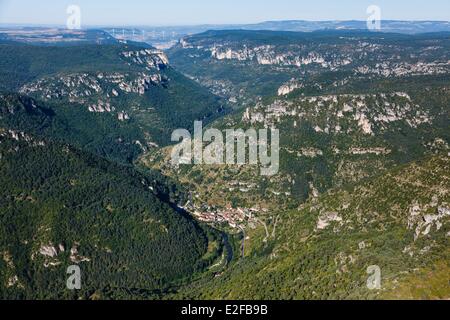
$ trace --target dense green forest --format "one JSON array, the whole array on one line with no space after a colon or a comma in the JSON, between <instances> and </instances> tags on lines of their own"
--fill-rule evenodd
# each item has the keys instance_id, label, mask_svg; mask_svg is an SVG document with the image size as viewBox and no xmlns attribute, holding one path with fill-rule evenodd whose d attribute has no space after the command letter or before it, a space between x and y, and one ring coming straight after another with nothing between
<instances>
[{"instance_id":1,"label":"dense green forest","mask_svg":"<svg viewBox=\"0 0 450 320\"><path fill-rule=\"evenodd\" d=\"M146 138L163 143L170 142L170 131L179 127L190 128L195 120L218 117L222 109L218 98L166 65L152 71L144 66L126 61L122 52L139 52L152 47L142 44L132 44L33 46L4 41L0 46L1 65L0 124L0 174L2 187L0 200L1 238L0 280L5 284L0 290L2 298L46 299L51 298L103 298L157 297L173 286L183 283L194 275L202 272L223 253L222 234L207 226L198 224L185 212L177 207L177 203L183 201L184 196L178 183L148 169L137 170L131 164L147 149ZM86 105L109 96L104 92L89 101L62 96L52 100L38 92L31 97L19 92L27 84L47 82L52 85L68 77L84 77L89 74L101 81L103 73L126 78L130 81L148 71L156 72L169 83L152 84L143 95L122 93L114 102L116 112L91 112ZM74 264L80 265L83 279L83 289L75 292L66 289L67 267ZM118 110L133 115L128 121L118 121ZM113 90L107 82L103 90ZM58 87L55 92L64 92L64 87ZM141 110L132 111L137 104Z\"/></svg>"},{"instance_id":2,"label":"dense green forest","mask_svg":"<svg viewBox=\"0 0 450 320\"><path fill-rule=\"evenodd\" d=\"M5 90L18 91L22 85L44 76L48 76L60 73L65 73L99 71L106 70L111 72L140 71L141 68L126 63L120 60L120 52L127 50L138 50L151 47L143 44L135 45L120 44L96 45L92 44L71 46L60 46L56 47L46 46L35 46L26 44L11 42L0 42L0 72L1 76L0 89Z\"/></svg>"},{"instance_id":3,"label":"dense green forest","mask_svg":"<svg viewBox=\"0 0 450 320\"><path fill-rule=\"evenodd\" d=\"M130 162L143 151L133 142L143 138L143 134L136 128L135 123L119 123L111 116L107 115L103 117L87 112L81 112L73 106L60 105L52 108L47 104L19 94L0 94L0 123L2 127L52 139L70 144L108 158L121 162Z\"/></svg>"},{"instance_id":4,"label":"dense green forest","mask_svg":"<svg viewBox=\"0 0 450 320\"><path fill-rule=\"evenodd\" d=\"M4 298L71 298L78 297L87 298L94 294L104 298L119 288L142 289L149 294L153 294L204 269L211 261L202 259L209 242L221 236L210 229L201 227L189 217L175 210L171 205L160 198L157 191L153 191L154 178L139 173L129 167L121 166L69 146L28 137L20 137L18 142L3 131L0 143L0 174L2 187L0 191L0 250L3 259L0 260L1 282L11 284L0 288L0 295ZM66 267L75 263L80 265L83 278L83 289L75 293L66 290ZM44 246L54 248L54 256L41 254ZM17 276L17 281L10 280Z\"/></svg>"},{"instance_id":5,"label":"dense green forest","mask_svg":"<svg viewBox=\"0 0 450 320\"><path fill-rule=\"evenodd\" d=\"M77 125L89 124L79 130L83 134L101 134L93 129L91 124L119 135L121 130L126 133L124 138L131 138L125 142L133 144L138 141L145 149L154 143L165 145L170 144L171 132L179 128L192 129L194 120L212 121L226 112L227 107L225 102L166 64L158 66L148 65L146 60L128 60L123 54L128 52L141 53L156 61L159 57L147 54L143 51L159 52L146 44L132 43L122 43L99 45L57 46L35 46L17 43L0 42L0 91L22 91L28 87L33 98L46 101L59 114ZM88 110L89 105L101 105L104 103L112 106L109 112L93 112ZM109 137L109 146L100 142L99 149L104 149L104 153L109 153L108 147L118 149L123 147L113 146L115 138ZM66 82L66 78L83 79L78 88ZM130 118L125 124L118 120L119 112L126 113ZM143 91L145 85L145 94L129 91L131 84ZM135 159L135 149L122 157ZM85 90L68 94L70 88L76 90L83 86ZM150 83L148 78L161 78ZM118 88L122 85L126 87L123 92ZM115 94L110 93L113 89L120 92ZM112 80L120 78L122 83ZM112 149L112 154L119 151ZM95 145L96 141L89 143Z\"/></svg>"}]
</instances>

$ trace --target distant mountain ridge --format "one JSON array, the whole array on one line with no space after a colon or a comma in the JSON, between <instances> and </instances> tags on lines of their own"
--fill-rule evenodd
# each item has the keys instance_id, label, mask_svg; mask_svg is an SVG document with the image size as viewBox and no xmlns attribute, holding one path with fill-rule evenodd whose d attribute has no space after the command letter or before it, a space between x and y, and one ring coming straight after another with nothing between
<instances>
[{"instance_id":1,"label":"distant mountain ridge","mask_svg":"<svg viewBox=\"0 0 450 320\"><path fill-rule=\"evenodd\" d=\"M162 27L152 26L89 26L81 30L70 30L63 27L49 26L28 27L17 25L0 25L0 40L14 41L38 45L70 45L95 43L100 44L111 44L120 41L145 42L160 48L167 48L172 46L183 37L204 32L210 30L231 30L236 29L249 30L309 32L328 30L368 30L367 21L361 20L325 21L291 20L281 20L279 21L267 21L251 24L212 24L177 26L166 26ZM380 32L410 34L437 32L450 32L450 21L413 21L391 20L382 20Z\"/></svg>"},{"instance_id":2,"label":"distant mountain ridge","mask_svg":"<svg viewBox=\"0 0 450 320\"><path fill-rule=\"evenodd\" d=\"M256 24L248 25L244 26L244 29L255 30L292 31L302 31L333 30L367 30L367 21L352 20L350 21L317 21L295 20L289 20L285 21L268 21ZM435 32L450 31L450 22L442 21L411 21L389 20L381 20L381 28L379 31L384 32L405 33L410 34Z\"/></svg>"},{"instance_id":3,"label":"distant mountain ridge","mask_svg":"<svg viewBox=\"0 0 450 320\"><path fill-rule=\"evenodd\" d=\"M122 40L127 40L142 41L153 45L160 48L168 48L174 45L181 38L191 35L202 33L211 30L253 30L307 32L330 30L346 30L350 31L361 30L368 31L367 21L360 20L340 21L317 21L295 20L288 20L284 21L268 21L252 24L195 25L185 26L168 26L164 27L144 26L132 26L122 27L118 26L110 27L97 27ZM436 32L450 32L450 22L444 21L411 21L381 20L381 28L378 32L392 33L413 34Z\"/></svg>"}]
</instances>

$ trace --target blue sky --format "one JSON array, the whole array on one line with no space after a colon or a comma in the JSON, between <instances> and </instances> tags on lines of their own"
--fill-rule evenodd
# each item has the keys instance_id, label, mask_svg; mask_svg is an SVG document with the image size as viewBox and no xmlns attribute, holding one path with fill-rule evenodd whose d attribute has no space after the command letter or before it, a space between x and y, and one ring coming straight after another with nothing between
<instances>
[{"instance_id":1,"label":"blue sky","mask_svg":"<svg viewBox=\"0 0 450 320\"><path fill-rule=\"evenodd\" d=\"M373 3L382 9L382 19L409 20L441 20L450 21L450 0L294 0L143 0L0 0L0 23L43 24L57 24L64 25L67 17L66 9L69 4L78 4L81 9L83 25L148 25L152 26L163 25L208 24L241 23L251 23L269 20L366 20L366 8Z\"/></svg>"}]
</instances>

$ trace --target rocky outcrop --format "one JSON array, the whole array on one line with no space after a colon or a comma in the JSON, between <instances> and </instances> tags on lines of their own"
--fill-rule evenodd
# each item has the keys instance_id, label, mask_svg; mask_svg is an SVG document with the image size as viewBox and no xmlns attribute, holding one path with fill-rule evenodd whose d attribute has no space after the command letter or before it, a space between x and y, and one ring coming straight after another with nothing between
<instances>
[{"instance_id":1,"label":"rocky outcrop","mask_svg":"<svg viewBox=\"0 0 450 320\"><path fill-rule=\"evenodd\" d=\"M315 51L310 51L303 54L299 54L304 48L300 45L292 45L280 51L279 46L267 45L257 46L253 47L245 45L235 45L219 44L215 43L214 45L204 48L205 51L210 51L212 58L218 60L232 60L254 62L260 65L289 66L294 66L298 67L307 66L311 64L315 64L323 68L334 70L340 66L344 66L352 63L352 59L348 56L342 57L327 58Z\"/></svg>"},{"instance_id":2,"label":"rocky outcrop","mask_svg":"<svg viewBox=\"0 0 450 320\"><path fill-rule=\"evenodd\" d=\"M322 213L318 218L317 224L316 228L319 230L323 230L327 228L332 222L335 222L342 223L343 220L341 216L336 212L324 212L326 213Z\"/></svg>"},{"instance_id":3,"label":"rocky outcrop","mask_svg":"<svg viewBox=\"0 0 450 320\"><path fill-rule=\"evenodd\" d=\"M127 94L133 93L143 95L153 85L167 84L168 79L157 73L143 73L107 73L89 74L85 73L79 74L71 74L63 76L48 77L26 85L21 88L20 92L24 94L28 94L36 95L45 100L68 98L69 101L83 103L95 97L108 98L114 98L119 97L120 93Z\"/></svg>"},{"instance_id":4,"label":"rocky outcrop","mask_svg":"<svg viewBox=\"0 0 450 320\"><path fill-rule=\"evenodd\" d=\"M450 208L447 204L443 204L439 205L439 200L437 196L434 196L431 202L426 204L421 205L419 202L416 202L411 205L409 209L408 228L414 230L415 233L414 238L415 241L421 237L429 235L433 230L439 231L443 227L444 223L448 223L450 220Z\"/></svg>"},{"instance_id":5,"label":"rocky outcrop","mask_svg":"<svg viewBox=\"0 0 450 320\"><path fill-rule=\"evenodd\" d=\"M296 90L304 87L303 84L294 79L290 79L292 80L282 85L278 90L278 96L282 96L287 95L292 92Z\"/></svg>"},{"instance_id":6,"label":"rocky outcrop","mask_svg":"<svg viewBox=\"0 0 450 320\"><path fill-rule=\"evenodd\" d=\"M261 123L270 128L289 119L295 121L295 127L299 121L307 121L313 125L313 129L318 133L333 134L344 134L358 131L369 136L387 130L390 124L397 122L402 122L412 128L416 128L420 125L426 123L431 124L433 120L427 110L412 102L408 94L400 92L386 94L340 95L333 95L298 98L294 100L285 100L279 99L268 105L258 102L255 107L246 109L241 120L247 123Z\"/></svg>"},{"instance_id":7,"label":"rocky outcrop","mask_svg":"<svg viewBox=\"0 0 450 320\"><path fill-rule=\"evenodd\" d=\"M385 77L397 77L419 75L431 75L448 74L450 71L450 61L444 62L435 61L431 62L419 62L415 63L397 62L388 62L384 62L378 63L373 66L365 65L357 67L354 74L363 75L375 75Z\"/></svg>"},{"instance_id":8,"label":"rocky outcrop","mask_svg":"<svg viewBox=\"0 0 450 320\"><path fill-rule=\"evenodd\" d=\"M122 57L131 64L131 63L137 65L144 66L148 70L156 69L157 70L161 70L167 68L169 64L169 60L165 53L159 50L147 49L143 49L144 50L122 52Z\"/></svg>"},{"instance_id":9,"label":"rocky outcrop","mask_svg":"<svg viewBox=\"0 0 450 320\"><path fill-rule=\"evenodd\" d=\"M45 246L41 246L41 249L40 247L39 252L41 255L53 258L54 257L58 255L57 250L54 246L50 245L43 245Z\"/></svg>"}]
</instances>

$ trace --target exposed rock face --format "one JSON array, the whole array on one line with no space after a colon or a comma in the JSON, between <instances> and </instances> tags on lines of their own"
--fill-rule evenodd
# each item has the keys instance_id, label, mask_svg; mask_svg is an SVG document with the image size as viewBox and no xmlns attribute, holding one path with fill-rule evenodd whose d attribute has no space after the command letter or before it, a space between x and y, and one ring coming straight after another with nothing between
<instances>
[{"instance_id":1,"label":"exposed rock face","mask_svg":"<svg viewBox=\"0 0 450 320\"><path fill-rule=\"evenodd\" d=\"M158 50L145 49L145 50L134 51L122 52L122 56L131 63L144 66L148 70L156 69L157 70L161 70L165 68L169 65L169 61L167 56L162 51Z\"/></svg>"},{"instance_id":2,"label":"exposed rock face","mask_svg":"<svg viewBox=\"0 0 450 320\"><path fill-rule=\"evenodd\" d=\"M125 121L130 119L129 115L126 112L122 111L123 112L119 112L118 115L118 119L121 121Z\"/></svg>"},{"instance_id":3,"label":"exposed rock face","mask_svg":"<svg viewBox=\"0 0 450 320\"><path fill-rule=\"evenodd\" d=\"M319 156L323 156L323 151L315 148L302 148L299 152L298 154L299 156L303 156L311 158L315 158Z\"/></svg>"},{"instance_id":4,"label":"exposed rock face","mask_svg":"<svg viewBox=\"0 0 450 320\"><path fill-rule=\"evenodd\" d=\"M116 105L121 103L120 99L125 95L137 95L142 96L154 86L166 86L169 80L164 76L157 72L156 67L152 69L155 73L146 72L138 73L102 73L90 74L86 73L52 77L42 79L22 87L21 92L28 95L34 95L44 100L63 99L86 106L89 111L95 113L114 113L118 111ZM122 111L117 114L117 118L121 121L129 120L130 116Z\"/></svg>"},{"instance_id":5,"label":"exposed rock face","mask_svg":"<svg viewBox=\"0 0 450 320\"><path fill-rule=\"evenodd\" d=\"M433 230L438 231L441 229L444 224L450 222L450 207L447 205L439 205L439 199L435 196L430 203L422 205L417 202L412 204L409 210L408 224L408 228L415 231L414 239L415 241L421 237L429 235Z\"/></svg>"},{"instance_id":6,"label":"exposed rock face","mask_svg":"<svg viewBox=\"0 0 450 320\"><path fill-rule=\"evenodd\" d=\"M36 259L36 254L43 256L45 260L44 263L44 267L47 268L58 266L62 264L61 257L65 252L65 247L62 243L56 246L50 243L51 244L41 246L38 251L38 252L32 255L32 260ZM78 250L79 243L75 243L72 247L70 251L70 256L69 258L71 262L75 263L88 262L92 259L79 255Z\"/></svg>"},{"instance_id":7,"label":"exposed rock face","mask_svg":"<svg viewBox=\"0 0 450 320\"><path fill-rule=\"evenodd\" d=\"M7 287L9 287L7 288L13 287L20 283L19 280L18 276L16 275L13 276L8 279Z\"/></svg>"},{"instance_id":8,"label":"exposed rock face","mask_svg":"<svg viewBox=\"0 0 450 320\"><path fill-rule=\"evenodd\" d=\"M333 222L337 222L341 223L343 220L341 216L336 212L325 212L319 216L316 229L321 230L325 229Z\"/></svg>"},{"instance_id":9,"label":"exposed rock face","mask_svg":"<svg viewBox=\"0 0 450 320\"><path fill-rule=\"evenodd\" d=\"M266 65L282 67L295 67L303 69L307 67L320 68L333 71L346 69L356 75L364 75L380 77L447 74L450 72L450 61L447 55L432 55L435 51L442 50L442 46L422 46L410 56L404 52L412 49L407 45L398 43L394 44L368 40L361 37L339 37L339 39L329 39L325 43L319 39L312 41L305 39L287 36L282 41L272 40L263 40L258 37L254 38L250 35L246 38L233 38L232 34L220 41L216 38L204 37L187 37L180 41L180 47L184 49L194 49L198 52L197 56L207 52L213 60L226 60L235 61L239 63L254 63L260 65Z\"/></svg>"},{"instance_id":10,"label":"exposed rock face","mask_svg":"<svg viewBox=\"0 0 450 320\"><path fill-rule=\"evenodd\" d=\"M378 155L386 155L392 152L386 148L380 147L377 148L351 148L349 151L350 154L357 155L373 154Z\"/></svg>"},{"instance_id":11,"label":"exposed rock face","mask_svg":"<svg viewBox=\"0 0 450 320\"><path fill-rule=\"evenodd\" d=\"M51 245L46 245L48 246L43 246L39 249L39 253L44 256L50 257L52 258L57 256L57 251L55 247Z\"/></svg>"},{"instance_id":12,"label":"exposed rock face","mask_svg":"<svg viewBox=\"0 0 450 320\"><path fill-rule=\"evenodd\" d=\"M118 97L122 91L123 94L132 93L143 95L153 85L159 85L167 82L167 79L157 72L152 74L143 72L134 74L128 73L109 73L89 74L85 73L79 74L71 74L64 76L60 76L45 78L32 83L28 84L21 88L20 92L24 94L36 94L45 100L66 98L73 102L83 102L94 97L110 97L108 88L113 87L110 92L113 97Z\"/></svg>"},{"instance_id":13,"label":"exposed rock face","mask_svg":"<svg viewBox=\"0 0 450 320\"><path fill-rule=\"evenodd\" d=\"M92 260L90 258L79 255L78 249L78 245L77 243L73 245L70 251L70 259L73 263L88 262Z\"/></svg>"},{"instance_id":14,"label":"exposed rock face","mask_svg":"<svg viewBox=\"0 0 450 320\"><path fill-rule=\"evenodd\" d=\"M320 194L319 193L319 192L312 182L310 182L309 185L310 191L311 189L311 194L312 198L318 198Z\"/></svg>"},{"instance_id":15,"label":"exposed rock face","mask_svg":"<svg viewBox=\"0 0 450 320\"><path fill-rule=\"evenodd\" d=\"M446 74L450 72L450 61L444 62L434 61L432 62L419 62L415 63L395 62L384 62L378 63L374 66L370 66L366 65L356 68L355 73L362 75L375 75L385 77L396 77L418 75L433 75Z\"/></svg>"},{"instance_id":16,"label":"exposed rock face","mask_svg":"<svg viewBox=\"0 0 450 320\"><path fill-rule=\"evenodd\" d=\"M121 96L133 94L142 96L154 86L167 86L170 80L160 72L169 66L169 62L167 57L162 51L146 49L145 50L122 52L121 57L126 60L129 65L141 67L140 71L124 72L73 73L62 75L58 75L46 77L25 85L19 90L23 94L36 96L43 100L66 99L70 102L86 105L90 112L99 113L111 113L116 111L116 103ZM130 119L128 115L122 113L117 115L120 120L125 120Z\"/></svg>"},{"instance_id":17,"label":"exposed rock face","mask_svg":"<svg viewBox=\"0 0 450 320\"><path fill-rule=\"evenodd\" d=\"M244 122L253 124L262 123L267 127L272 127L287 119L298 121L306 120L312 123L317 133L336 134L342 134L359 131L365 135L375 135L375 130L382 133L393 122L403 122L414 129L421 124L432 122L432 118L424 108L412 102L408 94L401 92L397 93L369 95L337 95L302 98L294 100L277 100L269 105L258 103L255 107L247 109L242 118Z\"/></svg>"},{"instance_id":18,"label":"exposed rock face","mask_svg":"<svg viewBox=\"0 0 450 320\"><path fill-rule=\"evenodd\" d=\"M22 131L18 131L9 129L10 130L4 130L0 128L0 137L5 137L13 139L17 141L20 141L27 142L29 146L38 147L40 147L45 146L45 142L41 140L36 139L36 138L29 135Z\"/></svg>"},{"instance_id":19,"label":"exposed rock face","mask_svg":"<svg viewBox=\"0 0 450 320\"><path fill-rule=\"evenodd\" d=\"M287 95L297 89L303 88L303 84L299 83L297 80L293 79L292 80L285 84L281 86L278 90L278 96L282 96Z\"/></svg>"},{"instance_id":20,"label":"exposed rock face","mask_svg":"<svg viewBox=\"0 0 450 320\"><path fill-rule=\"evenodd\" d=\"M101 113L109 113L115 111L115 107L111 106L112 105L108 102L105 102L101 100L98 100L97 104L92 104L92 105L88 107L88 109L90 112Z\"/></svg>"},{"instance_id":21,"label":"exposed rock face","mask_svg":"<svg viewBox=\"0 0 450 320\"><path fill-rule=\"evenodd\" d=\"M215 43L214 45L203 49L211 52L211 57L218 60L233 60L255 62L260 65L294 66L299 67L315 64L324 68L335 70L337 67L347 65L352 63L350 56L328 59L323 56L319 53L314 51L305 52L302 54L297 53L305 50L303 45L292 45L282 50L278 50L277 46L269 45L265 45L252 47L245 44L241 46L237 46L234 44L219 44ZM186 41L183 42L186 46Z\"/></svg>"}]
</instances>

